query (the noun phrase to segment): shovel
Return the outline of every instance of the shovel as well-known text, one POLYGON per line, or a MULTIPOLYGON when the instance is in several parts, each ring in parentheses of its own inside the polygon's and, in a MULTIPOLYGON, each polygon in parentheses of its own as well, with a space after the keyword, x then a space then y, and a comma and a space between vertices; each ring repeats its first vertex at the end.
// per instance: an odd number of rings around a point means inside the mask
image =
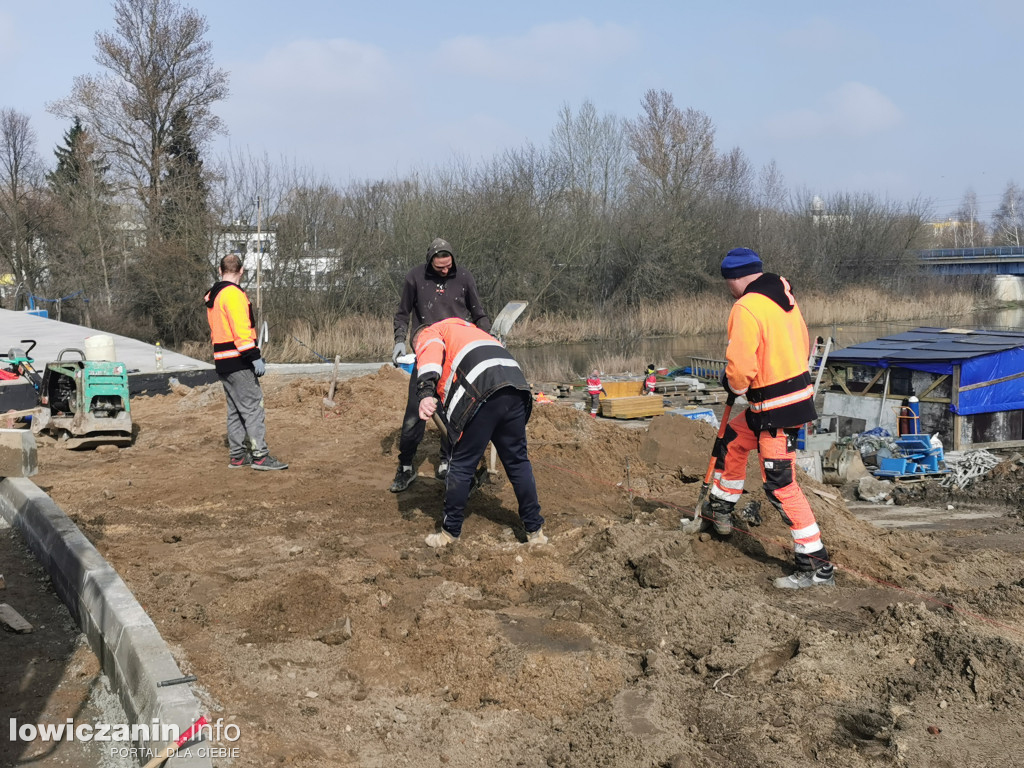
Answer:
MULTIPOLYGON (((481 464, 476 470, 472 479, 470 487, 470 493, 476 490, 482 485, 488 474, 487 464, 481 464)), ((432 419, 436 427, 443 436, 447 439, 448 434, 445 424, 436 410, 432 415, 432 419)), ((494 450, 492 445, 492 452, 494 450)))
POLYGON ((692 520, 687 520, 684 516, 681 520, 681 528, 687 532, 700 532, 702 525, 701 508, 707 496, 714 473, 716 460, 729 422, 732 407, 736 396, 730 392, 727 397, 717 436, 712 449, 708 466, 695 506, 692 520))
POLYGON ((495 318, 492 324, 490 333, 504 343, 504 338, 510 331, 513 324, 524 311, 527 307, 529 302, 525 301, 509 301, 495 318))
POLYGON ((323 400, 323 406, 329 409, 333 409, 336 405, 333 399, 335 393, 338 375, 338 371, 340 362, 340 356, 336 355, 334 362, 333 375, 328 395, 323 400))

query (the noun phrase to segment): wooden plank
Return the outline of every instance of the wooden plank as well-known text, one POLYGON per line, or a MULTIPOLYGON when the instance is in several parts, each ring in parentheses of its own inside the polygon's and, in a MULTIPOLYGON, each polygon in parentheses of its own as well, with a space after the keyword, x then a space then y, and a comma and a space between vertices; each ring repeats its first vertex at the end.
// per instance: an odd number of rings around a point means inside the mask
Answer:
POLYGON ((640 396, 643 386, 643 381, 604 381, 602 384, 605 390, 607 398, 619 398, 635 396, 640 396))
POLYGON ((603 416, 613 418, 643 418, 662 414, 664 410, 664 404, 662 398, 658 396, 636 396, 630 397, 605 398, 601 402, 601 412, 603 416))
POLYGON ((21 634, 30 633, 33 629, 32 625, 28 622, 14 609, 9 605, 5 603, 0 603, 0 623, 9 631, 21 634))

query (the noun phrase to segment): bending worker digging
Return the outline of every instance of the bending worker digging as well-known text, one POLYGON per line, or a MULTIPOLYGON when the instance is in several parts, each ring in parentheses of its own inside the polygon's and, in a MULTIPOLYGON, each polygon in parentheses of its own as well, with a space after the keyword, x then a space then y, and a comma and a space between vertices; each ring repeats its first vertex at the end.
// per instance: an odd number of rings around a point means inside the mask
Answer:
POLYGON ((816 418, 811 380, 808 372, 809 340, 807 328, 787 279, 762 271, 762 261, 756 252, 744 247, 730 250, 720 268, 735 301, 728 320, 727 366, 721 382, 729 393, 747 398, 750 406, 728 423, 716 461, 713 483, 704 521, 712 523, 717 534, 726 536, 732 533, 731 513, 743 490, 749 451, 758 449, 765 494, 790 528, 794 543, 796 573, 774 580, 775 587, 787 589, 834 585, 834 570, 810 505, 795 479, 795 447, 798 428, 816 418))
POLYGON ((439 408, 451 442, 451 455, 444 497, 444 512, 441 531, 426 536, 426 545, 437 548, 446 546, 459 538, 475 471, 489 442, 493 443, 518 500, 519 514, 531 545, 546 543, 534 474, 527 453, 526 427, 532 404, 529 386, 519 365, 497 339, 465 320, 451 318, 433 324, 420 331, 413 340, 417 359, 416 392, 419 399, 419 417, 426 422, 439 408))

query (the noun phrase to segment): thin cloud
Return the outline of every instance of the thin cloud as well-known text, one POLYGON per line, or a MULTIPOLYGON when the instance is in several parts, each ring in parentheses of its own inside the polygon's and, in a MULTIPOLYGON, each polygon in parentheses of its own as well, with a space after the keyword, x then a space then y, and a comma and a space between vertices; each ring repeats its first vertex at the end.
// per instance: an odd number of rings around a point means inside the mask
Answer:
POLYGON ((565 79, 575 73, 591 70, 596 66, 608 65, 635 49, 638 43, 637 35, 628 28, 612 23, 597 25, 588 19, 535 26, 524 35, 488 38, 481 36, 463 36, 439 42, 436 62, 449 73, 513 82, 565 79))
POLYGON ((779 39, 781 50, 798 51, 813 54, 826 54, 833 57, 842 52, 863 48, 867 41, 830 19, 819 17, 808 20, 804 25, 785 30, 780 34, 779 39))
POLYGON ((848 82, 824 96, 819 106, 805 108, 775 115, 766 121, 766 128, 774 137, 784 139, 805 139, 825 136, 861 138, 883 132, 899 124, 903 119, 903 114, 891 100, 877 89, 862 83, 848 82))
POLYGON ((370 94, 388 86, 394 78, 394 70, 384 51, 378 47, 345 39, 298 40, 270 50, 263 58, 252 65, 239 64, 233 67, 233 79, 244 92, 254 88, 284 92, 328 95, 355 94, 370 94))
POLYGON ((5 62, 14 61, 19 53, 18 37, 16 33, 16 26, 12 17, 6 13, 0 12, 0 62, 5 62))

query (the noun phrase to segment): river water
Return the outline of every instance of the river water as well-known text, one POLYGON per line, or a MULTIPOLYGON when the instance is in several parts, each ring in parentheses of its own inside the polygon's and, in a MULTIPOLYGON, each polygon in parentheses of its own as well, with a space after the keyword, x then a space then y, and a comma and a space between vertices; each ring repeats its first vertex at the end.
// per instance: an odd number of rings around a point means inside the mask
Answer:
MULTIPOLYGON (((551 345, 528 348, 513 348, 513 353, 527 371, 571 370, 583 376, 600 361, 619 356, 630 358, 637 356, 660 367, 674 368, 689 365, 691 356, 724 360, 726 336, 724 327, 722 333, 636 340, 629 342, 602 342, 566 345, 551 345)), ((842 324, 809 327, 810 337, 821 336, 834 338, 834 348, 841 348, 920 327, 929 327, 1024 331, 1024 307, 1018 307, 982 311, 956 318, 927 318, 894 322, 842 324)))

